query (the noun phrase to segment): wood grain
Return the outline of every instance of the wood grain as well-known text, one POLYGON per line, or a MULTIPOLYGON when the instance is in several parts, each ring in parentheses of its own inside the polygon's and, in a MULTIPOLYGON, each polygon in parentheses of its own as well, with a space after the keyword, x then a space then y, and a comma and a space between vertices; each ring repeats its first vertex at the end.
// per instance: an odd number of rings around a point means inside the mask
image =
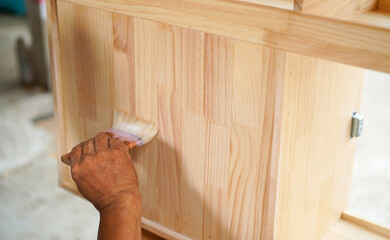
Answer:
POLYGON ((338 220, 348 204, 356 139, 350 139, 351 117, 353 112, 359 110, 363 77, 362 70, 326 61, 289 53, 286 57, 286 65, 284 85, 282 123, 279 196, 278 201, 276 229, 276 239, 317 239, 323 234, 338 220))
POLYGON ((357 240, 355 239, 364 240, 386 240, 390 239, 390 238, 380 234, 380 233, 373 231, 353 223, 347 220, 341 219, 335 223, 330 229, 330 230, 323 235, 320 239, 321 240, 357 240))
POLYGON ((225 0, 189 0, 181 1, 178 5, 176 0, 162 0, 158 1, 152 0, 129 0, 125 1, 117 0, 66 0, 66 1, 151 20, 188 28, 240 40, 251 42, 270 47, 328 60, 390 73, 390 31, 386 29, 311 15, 299 14, 291 11, 254 4, 225 0))
POLYGON ((142 240, 163 240, 165 239, 161 237, 154 234, 143 229, 142 230, 142 240))
POLYGON ((344 19, 352 19, 359 14, 377 9, 378 4, 378 0, 346 0, 342 1, 336 0, 295 0, 294 7, 295 11, 299 12, 329 17, 333 18, 344 19))
POLYGON ((366 12, 358 15, 351 21, 357 22, 363 24, 374 26, 381 26, 379 27, 390 29, 390 11, 379 10, 375 10, 375 11, 366 12))
POLYGON ((235 0, 238 1, 252 3, 257 4, 279 8, 284 9, 293 10, 294 6, 294 0, 235 0))
MULTIPOLYGON (((157 224, 192 239, 260 238, 263 224, 272 230, 274 206, 277 184, 269 185, 272 159, 271 152, 276 123, 280 118, 275 119, 277 84, 282 78, 284 54, 276 50, 205 33, 77 5, 60 1, 58 5, 60 34, 61 68, 62 92, 66 97, 62 103, 64 110, 63 121, 67 129, 64 135, 67 152, 75 144, 109 127, 113 109, 117 107, 157 122, 160 129, 156 140, 132 153, 138 176, 143 200, 143 217, 149 220, 142 225, 149 230, 154 231, 148 224, 157 224), (264 194, 269 191, 274 193, 273 197, 264 194)), ((73 184, 67 167, 61 166, 67 174, 62 180, 69 187, 73 184)))
POLYGON ((383 10, 390 11, 390 1, 388 0, 378 0, 378 8, 379 10, 383 10))
MULTIPOLYGON (((49 53, 50 63, 51 85, 53 93, 54 116, 57 129, 56 132, 56 142, 58 150, 57 152, 61 152, 62 153, 67 151, 65 143, 65 125, 63 120, 64 118, 62 84, 61 75, 61 71, 59 33, 58 27, 57 6, 57 0, 46 0, 47 20, 49 53)), ((58 168, 59 180, 60 185, 69 189, 73 187, 72 183, 68 177, 69 173, 69 169, 62 167, 58 168), (67 185, 72 184, 69 186, 67 185)), ((60 165, 60 155, 56 157, 60 165)))
MULTIPOLYGON (((349 138, 352 112, 359 109, 363 70, 357 68, 209 33, 83 6, 59 0, 57 21, 59 38, 53 38, 56 48, 52 48, 53 64, 58 73, 55 77, 56 114, 59 124, 59 155, 70 151, 72 146, 110 127, 113 108, 119 108, 158 123, 160 130, 156 139, 144 147, 131 153, 137 171, 143 202, 143 227, 166 238, 173 239, 317 239, 339 219, 348 202, 355 140, 349 138)), ((67 166, 61 165, 61 182, 68 189, 77 192, 67 166)))
POLYGON ((359 217, 344 212, 341 217, 341 219, 360 226, 364 228, 365 228, 371 232, 375 232, 377 234, 382 235, 390 239, 390 229, 386 227, 369 221, 359 217))

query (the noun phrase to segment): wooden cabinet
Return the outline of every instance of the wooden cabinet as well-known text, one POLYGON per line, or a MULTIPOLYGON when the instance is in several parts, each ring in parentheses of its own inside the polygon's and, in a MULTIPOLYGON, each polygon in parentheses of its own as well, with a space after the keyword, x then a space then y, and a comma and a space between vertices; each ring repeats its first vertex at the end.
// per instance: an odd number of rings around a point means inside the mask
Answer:
MULTIPOLYGON (((134 151, 132 155, 137 170, 143 202, 143 228, 169 239, 298 239, 302 240, 319 239, 339 220, 348 203, 355 142, 350 136, 352 112, 359 110, 362 89, 363 69, 343 63, 390 72, 390 31, 352 23, 294 13, 283 10, 240 2, 218 1, 184 1, 48 0, 52 72, 58 130, 58 156, 67 152, 76 144, 111 126, 113 109, 118 108, 157 122, 160 128, 157 138, 148 145, 134 151), (371 33, 373 37, 362 42, 362 37, 371 33)), ((60 184, 67 189, 77 192, 66 165, 59 163, 60 184)))

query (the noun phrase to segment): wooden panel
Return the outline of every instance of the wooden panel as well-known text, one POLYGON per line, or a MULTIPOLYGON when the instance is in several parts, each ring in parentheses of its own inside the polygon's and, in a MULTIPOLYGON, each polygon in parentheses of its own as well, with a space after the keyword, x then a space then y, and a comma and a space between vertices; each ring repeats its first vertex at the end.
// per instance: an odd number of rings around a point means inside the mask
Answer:
POLYGON ((363 13, 357 16, 352 21, 373 26, 381 26, 379 27, 390 29, 390 11, 379 10, 363 13))
POLYGON ((321 240, 357 240, 355 239, 364 240, 389 240, 390 238, 383 235, 374 231, 368 229, 353 223, 347 220, 342 219, 338 221, 330 228, 330 230, 319 239, 321 240))
MULTIPOLYGON (((359 108, 362 74, 360 69, 215 35, 60 1, 58 7, 59 46, 54 51, 61 52, 61 65, 53 64, 61 70, 55 78, 56 115, 60 124, 60 154, 69 151, 73 145, 111 126, 112 110, 117 107, 155 121, 161 126, 157 139, 132 153, 139 179, 143 203, 143 227, 174 239, 318 239, 339 217, 348 200, 354 142, 349 137, 351 113, 359 108)), ((68 167, 61 165, 61 181, 66 187, 75 191, 68 167)))
POLYGON ((298 14, 294 12, 260 5, 224 0, 188 0, 182 1, 178 5, 176 0, 146 0, 142 1, 134 0, 65 0, 71 2, 108 10, 156 21, 206 32, 259 44, 301 54, 366 68, 390 73, 390 30, 364 25, 304 14, 298 14))
POLYGON ((343 19, 352 19, 358 14, 376 9, 378 5, 378 0, 342 0, 344 1, 336 0, 295 0, 294 9, 298 12, 324 16, 329 17, 343 19))
POLYGON ((390 11, 390 0, 378 0, 378 9, 383 10, 385 10, 390 11))
MULTIPOLYGON (((113 109, 112 98, 110 98, 112 85, 107 80, 113 78, 113 55, 111 14, 107 12, 94 9, 87 11, 82 11, 82 9, 58 2, 58 20, 60 47, 61 75, 60 79, 64 79, 61 83, 60 91, 63 97, 59 104, 63 109, 62 119, 58 120, 64 125, 64 139, 62 143, 61 151, 65 149, 61 154, 68 152, 82 139, 87 139, 93 136, 98 132, 111 126, 111 113, 113 109)), ((75 188, 68 169, 63 172, 63 181, 75 188)))
MULTIPOLYGON (((62 103, 63 95, 61 91, 62 89, 60 66, 60 48, 58 32, 57 11, 57 4, 56 0, 46 0, 47 20, 49 53, 50 63, 51 85, 53 93, 53 104, 55 109, 54 114, 56 126, 56 143, 58 152, 66 152, 65 141, 65 132, 63 120, 63 107, 62 103)), ((64 168, 59 168, 58 175, 59 173, 59 183, 63 186, 69 182, 66 178, 68 175, 68 169, 64 168)), ((60 161, 60 157, 58 156, 58 161, 60 161)))
POLYGON ((142 240, 164 240, 164 239, 152 233, 145 230, 142 230, 142 240))
POLYGON ((350 138, 352 112, 359 110, 362 87, 363 71, 352 67, 289 53, 286 57, 286 66, 284 84, 281 145, 280 180, 276 233, 276 239, 317 239, 329 229, 340 217, 343 210, 347 207, 349 196, 353 161, 355 149, 355 139, 350 138))
POLYGON ((369 221, 362 218, 357 217, 353 215, 343 212, 341 219, 360 226, 366 229, 370 232, 374 232, 379 235, 382 235, 390 239, 390 229, 386 227, 369 221))
POLYGON ((291 10, 293 10, 294 6, 294 0, 235 0, 238 1, 252 3, 257 4, 274 7, 291 10))
MULTIPOLYGON (((285 52, 205 33, 77 5, 60 1, 58 5, 58 22, 60 31, 61 71, 61 88, 55 91, 67 97, 62 99, 63 113, 61 121, 65 124, 64 140, 65 146, 60 153, 68 152, 73 145, 109 127, 111 123, 111 114, 115 107, 134 113, 157 122, 160 128, 157 138, 146 146, 136 150, 132 155, 137 171, 143 202, 143 228, 174 239, 256 239, 273 233, 277 179, 277 154, 280 124, 281 101, 279 99, 284 70, 285 52)), ((67 166, 61 165, 65 176, 62 180, 75 191, 67 166)))

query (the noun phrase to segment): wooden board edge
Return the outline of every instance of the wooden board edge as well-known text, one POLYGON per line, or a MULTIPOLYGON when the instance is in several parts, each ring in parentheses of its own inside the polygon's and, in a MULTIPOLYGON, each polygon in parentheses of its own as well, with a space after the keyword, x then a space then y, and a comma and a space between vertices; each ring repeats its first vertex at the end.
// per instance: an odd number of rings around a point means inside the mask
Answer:
POLYGON ((171 0, 162 0, 158 1, 150 0, 141 1, 133 0, 124 1, 116 0, 60 0, 72 3, 106 10, 132 16, 196 30, 223 36, 300 54, 365 68, 390 73, 390 30, 374 26, 345 21, 318 16, 297 13, 293 11, 249 3, 220 0, 209 1, 203 0, 190 0, 184 1, 179 4, 173 4, 171 0))
POLYGON ((356 15, 362 14, 365 12, 376 10, 378 7, 378 0, 345 1, 342 5, 338 2, 334 1, 302 0, 294 0, 294 10, 297 12, 311 14, 333 18, 337 19, 350 20, 354 19, 356 15))
POLYGON ((275 239, 275 228, 277 219, 276 215, 278 206, 280 169, 281 153, 281 144, 282 124, 284 85, 284 75, 286 52, 282 51, 276 50, 277 57, 283 59, 281 65, 274 66, 276 73, 277 68, 284 69, 275 74, 275 92, 274 115, 271 155, 269 161, 270 162, 267 173, 267 180, 264 202, 265 202, 263 211, 261 227, 263 229, 261 233, 261 239, 275 239))
MULTIPOLYGON (((56 134, 56 139, 57 153, 61 154, 66 151, 65 140, 65 124, 59 120, 63 118, 63 95, 61 91, 62 85, 61 79, 60 60, 60 51, 59 34, 57 12, 57 0, 46 0, 47 22, 47 29, 49 50, 50 66, 50 74, 52 90, 53 97, 54 113, 54 120, 57 127, 56 134)), ((63 181, 64 177, 64 170, 59 164, 58 170, 60 186, 65 184, 63 181)))
POLYGON ((390 0, 379 0, 378 3, 378 9, 383 10, 390 11, 390 0))
POLYGON ((341 218, 342 219, 360 226, 376 233, 384 236, 390 238, 390 229, 386 227, 381 225, 365 219, 358 216, 352 215, 354 214, 347 213, 343 212, 345 213, 342 213, 341 218))
POLYGON ((353 20, 353 21, 358 23, 363 24, 374 26, 380 26, 384 28, 390 29, 390 11, 381 10, 379 9, 380 10, 368 11, 370 12, 365 12, 356 16, 353 20))
POLYGON ((191 238, 189 238, 179 233, 175 232, 175 231, 155 222, 144 217, 142 217, 141 220, 141 224, 142 228, 156 235, 166 239, 169 240, 191 240, 191 238))
POLYGON ((274 7, 277 8, 290 10, 294 10, 294 3, 293 1, 279 0, 235 0, 238 1, 255 4, 266 6, 274 7))

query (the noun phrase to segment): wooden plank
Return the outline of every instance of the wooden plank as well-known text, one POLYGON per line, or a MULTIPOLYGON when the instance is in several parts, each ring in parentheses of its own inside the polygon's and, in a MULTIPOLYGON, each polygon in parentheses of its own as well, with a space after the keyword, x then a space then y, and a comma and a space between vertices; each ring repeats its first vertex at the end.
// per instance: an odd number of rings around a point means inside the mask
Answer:
POLYGON ((355 239, 364 240, 389 240, 390 238, 368 229, 358 225, 354 223, 344 219, 341 219, 335 223, 330 229, 330 230, 323 235, 320 239, 321 240, 357 240, 355 239))
POLYGON ((383 10, 390 11, 390 0, 378 0, 378 8, 379 10, 383 10))
MULTIPOLYGON (((110 21, 110 13, 93 9, 84 14, 80 14, 81 9, 76 7, 57 2, 57 7, 62 9, 58 11, 59 47, 61 65, 58 65, 61 76, 61 87, 56 90, 55 94, 62 94, 63 97, 60 103, 63 113, 60 121, 64 126, 65 130, 62 143, 60 146, 61 151, 60 155, 70 151, 75 144, 79 143, 81 139, 87 139, 93 136, 98 132, 111 126, 111 115, 112 105, 111 100, 106 97, 110 95, 110 86, 107 85, 106 79, 112 78, 113 71, 112 57, 113 51, 101 51, 101 49, 112 48, 110 37, 112 37, 112 27, 110 21), (85 25, 93 15, 97 15, 97 21, 93 24, 85 25), (84 64, 76 64, 76 61, 69 61, 69 59, 77 59, 84 64), (89 70, 94 68, 94 72, 89 70), (69 19, 69 21, 63 19, 69 19)), ((62 182, 72 189, 76 188, 74 183, 70 175, 69 167, 63 167, 62 174, 62 182)))
POLYGON ((141 1, 133 0, 124 1, 116 0, 66 0, 66 1, 125 14, 137 17, 153 20, 169 24, 198 30, 223 36, 246 41, 301 54, 385 72, 390 72, 390 30, 375 27, 304 14, 298 14, 290 11, 253 4, 220 0, 191 0, 181 1, 179 5, 175 0, 162 0, 158 1, 150 0, 141 1))
MULTIPOLYGON (((156 140, 132 153, 139 180, 143 203, 144 227, 158 234, 164 234, 174 239, 222 239, 226 238, 249 239, 317 239, 336 221, 347 204, 354 147, 354 141, 349 138, 351 113, 359 107, 362 70, 348 66, 193 30, 95 9, 61 1, 58 5, 59 47, 61 64, 60 87, 55 88, 56 96, 67 96, 62 100, 63 112, 59 120, 67 129, 62 137, 65 153, 73 145, 110 126, 112 108, 117 107, 158 122, 161 129, 156 140), (82 95, 84 89, 88 89, 88 94, 82 95)), ((76 191, 66 166, 60 165, 66 177, 61 179, 66 187, 76 191)))
POLYGON ((294 8, 294 0, 235 0, 238 1, 251 3, 258 4, 266 6, 274 7, 284 9, 293 10, 294 8))
POLYGON ((378 234, 385 236, 390 239, 390 229, 380 225, 374 223, 369 221, 355 216, 344 212, 341 217, 344 220, 354 224, 358 225, 367 229, 378 234))
POLYGON ((341 19, 353 19, 357 15, 365 12, 370 11, 377 9, 378 4, 378 0, 345 0, 341 1, 337 0, 295 0, 294 8, 297 12, 317 15, 341 19))
MULTIPOLYGON (((57 161, 61 164, 60 156, 61 158, 62 153, 66 153, 67 149, 65 143, 65 125, 63 121, 64 116, 63 103, 63 98, 62 85, 61 74, 60 65, 61 67, 60 58, 60 53, 59 32, 58 28, 57 5, 57 0, 46 0, 47 20, 49 52, 50 64, 51 83, 53 94, 54 116, 57 129, 56 131, 57 157, 57 161)), ((64 186, 70 182, 68 177, 69 173, 69 169, 65 168, 59 168, 58 175, 59 173, 59 183, 64 187, 70 188, 73 186, 64 186)))
POLYGON ((173 240, 190 240, 190 238, 188 238, 166 227, 143 217, 142 217, 141 221, 142 225, 142 228, 148 231, 157 235, 162 239, 173 240))
POLYGON ((355 147, 355 140, 350 137, 352 112, 359 110, 363 78, 362 69, 359 70, 353 67, 299 55, 288 53, 286 57, 286 65, 284 83, 281 144, 280 180, 276 226, 276 239, 297 239, 304 240, 317 239, 329 229, 340 217, 343 210, 347 207, 349 196, 355 147))
POLYGON ((357 15, 352 21, 373 26, 379 26, 383 28, 390 29, 390 11, 379 10, 375 10, 357 15))
POLYGON ((164 238, 158 236, 146 230, 142 229, 142 240, 164 240, 164 238))
MULTIPOLYGON (((67 97, 63 101, 64 113, 61 120, 67 128, 63 136, 67 151, 75 144, 109 127, 112 110, 117 107, 157 122, 161 128, 157 138, 146 146, 132 153, 139 180, 140 189, 143 200, 143 227, 152 232, 175 239, 223 239, 229 237, 257 239, 261 236, 273 236, 277 185, 278 146, 281 121, 281 86, 284 76, 285 52, 197 31, 78 5, 62 1, 58 2, 61 60, 61 89, 56 89, 67 97)), ((68 177, 61 179, 67 187, 76 191, 66 166, 61 165, 68 177)))

